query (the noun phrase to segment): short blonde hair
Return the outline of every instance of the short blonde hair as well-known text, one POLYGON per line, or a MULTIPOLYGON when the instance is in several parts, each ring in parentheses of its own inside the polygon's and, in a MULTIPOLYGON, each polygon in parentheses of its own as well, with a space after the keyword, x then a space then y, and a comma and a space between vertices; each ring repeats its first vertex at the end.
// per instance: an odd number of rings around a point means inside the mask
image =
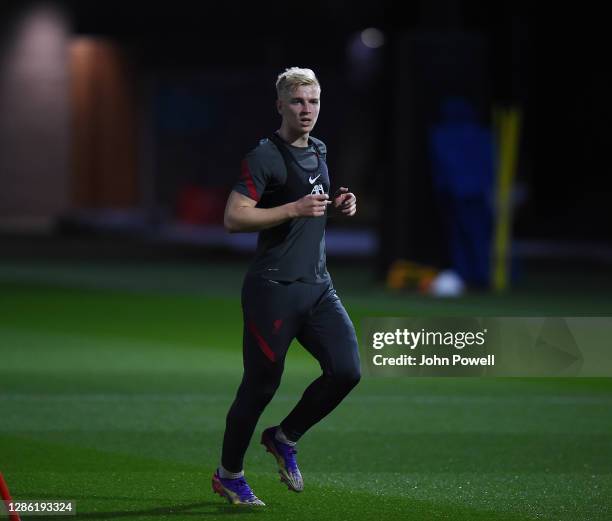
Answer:
POLYGON ((286 69, 283 73, 279 74, 276 83, 277 96, 280 98, 285 94, 289 94, 297 87, 305 85, 314 85, 320 88, 319 82, 313 70, 306 68, 292 67, 286 69))

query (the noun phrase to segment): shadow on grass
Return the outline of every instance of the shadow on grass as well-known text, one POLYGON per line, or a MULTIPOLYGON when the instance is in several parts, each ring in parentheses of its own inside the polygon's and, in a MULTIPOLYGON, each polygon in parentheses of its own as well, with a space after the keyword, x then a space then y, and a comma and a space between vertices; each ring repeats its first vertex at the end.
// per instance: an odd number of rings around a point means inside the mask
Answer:
POLYGON ((235 515, 236 514, 256 514, 263 510, 253 507, 244 507, 227 504, 221 504, 218 502, 199 502, 187 504, 156 507, 156 508, 133 510, 106 512, 83 512, 77 511, 77 519, 107 519, 126 518, 144 516, 171 516, 175 515, 186 516, 217 516, 221 514, 235 515), (202 508, 203 507, 213 508, 213 511, 203 511, 199 510, 191 511, 189 510, 202 508))
MULTIPOLYGON (((76 519, 114 519, 147 516, 210 516, 244 514, 258 514, 266 510, 257 507, 237 506, 217 501, 198 502, 132 510, 108 511, 96 511, 90 512, 79 510, 77 503, 76 519), (215 510, 208 511, 196 510, 204 507, 215 510)), ((153 501, 170 503, 176 500, 171 499, 149 498, 89 496, 71 496, 65 500, 77 500, 128 501, 153 501)), ((58 519, 54 517, 44 517, 37 517, 41 521, 48 519, 58 519)), ((40 495, 30 495, 27 497, 44 497, 40 495)))

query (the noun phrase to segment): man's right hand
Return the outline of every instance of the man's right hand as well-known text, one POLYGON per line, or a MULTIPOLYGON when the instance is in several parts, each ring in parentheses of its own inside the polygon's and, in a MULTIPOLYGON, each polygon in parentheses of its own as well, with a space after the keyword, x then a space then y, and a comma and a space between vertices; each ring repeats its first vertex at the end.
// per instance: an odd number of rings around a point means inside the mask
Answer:
POLYGON ((323 216, 325 213, 327 205, 331 204, 328 194, 314 194, 316 195, 309 194, 294 202, 294 217, 316 217, 323 216))

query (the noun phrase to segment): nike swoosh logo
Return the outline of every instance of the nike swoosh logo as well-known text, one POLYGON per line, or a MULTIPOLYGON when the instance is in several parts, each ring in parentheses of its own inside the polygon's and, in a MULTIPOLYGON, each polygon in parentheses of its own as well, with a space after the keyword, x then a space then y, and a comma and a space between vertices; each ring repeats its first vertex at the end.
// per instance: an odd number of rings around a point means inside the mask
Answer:
POLYGON ((310 184, 314 184, 316 180, 320 177, 321 174, 318 175, 318 176, 313 179, 313 178, 309 176, 309 180, 310 184))

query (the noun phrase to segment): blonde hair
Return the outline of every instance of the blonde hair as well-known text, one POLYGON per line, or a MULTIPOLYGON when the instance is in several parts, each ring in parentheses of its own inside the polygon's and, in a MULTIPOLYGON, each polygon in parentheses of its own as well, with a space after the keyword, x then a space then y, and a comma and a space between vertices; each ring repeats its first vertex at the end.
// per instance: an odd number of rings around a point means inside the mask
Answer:
POLYGON ((279 74, 276 83, 277 96, 280 98, 285 94, 289 94, 297 87, 305 85, 313 85, 321 88, 313 70, 305 68, 292 67, 286 69, 283 73, 279 74))

